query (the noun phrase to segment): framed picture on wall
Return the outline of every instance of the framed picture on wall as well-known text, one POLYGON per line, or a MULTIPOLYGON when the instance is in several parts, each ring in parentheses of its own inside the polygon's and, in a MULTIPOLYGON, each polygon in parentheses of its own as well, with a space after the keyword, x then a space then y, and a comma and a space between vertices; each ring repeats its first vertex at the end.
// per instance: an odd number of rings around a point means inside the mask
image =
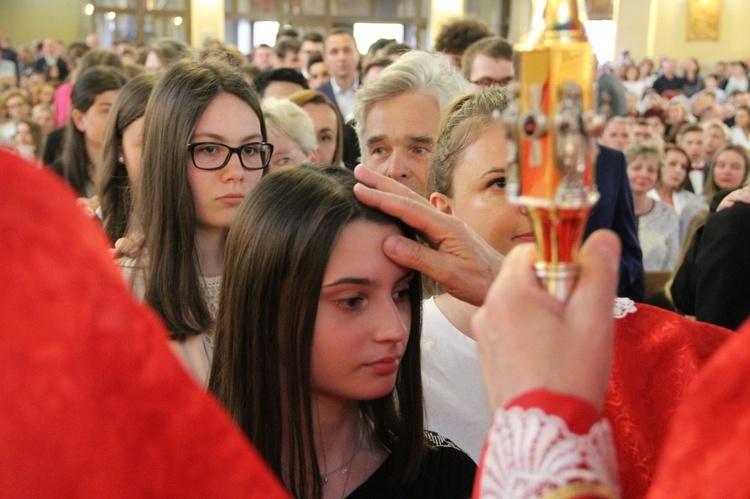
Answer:
POLYGON ((715 41, 719 39, 719 32, 722 0, 688 0, 687 41, 715 41))

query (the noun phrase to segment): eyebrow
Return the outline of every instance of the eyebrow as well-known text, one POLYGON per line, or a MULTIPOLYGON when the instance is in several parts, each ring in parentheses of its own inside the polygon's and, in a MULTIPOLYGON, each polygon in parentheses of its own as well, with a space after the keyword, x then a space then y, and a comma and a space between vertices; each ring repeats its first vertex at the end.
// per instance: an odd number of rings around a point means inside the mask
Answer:
MULTIPOLYGON (((193 135, 192 141, 196 140, 197 137, 206 138, 212 139, 216 141, 222 141, 227 139, 224 136, 217 134, 209 132, 202 132, 193 135)), ((249 135, 240 140, 244 143, 248 141, 254 140, 262 138, 261 134, 255 133, 256 134, 249 135)))
POLYGON ((379 136, 374 136, 367 139, 366 141, 366 145, 368 146, 373 144, 379 142, 383 141, 386 137, 385 135, 377 135, 379 136))
MULTIPOLYGON (((418 143, 430 145, 434 145, 435 139, 428 136, 417 135, 413 135, 407 137, 410 143, 418 143)), ((387 135, 379 135, 368 138, 366 141, 367 146, 380 142, 386 139, 387 135)))
POLYGON ((480 177, 480 178, 484 178, 491 175, 497 174, 499 173, 504 174, 508 171, 507 170, 506 168, 496 168, 485 171, 480 177))
POLYGON ((434 139, 428 136, 408 136, 409 140, 414 143, 419 143, 431 145, 434 144, 434 139))
MULTIPOLYGON (((330 283, 324 284, 323 283, 322 288, 326 288, 344 284, 352 284, 373 287, 377 285, 378 281, 373 279, 352 277, 344 277, 330 283)), ((397 279, 396 284, 411 279, 414 275, 416 271, 410 270, 397 279)))
POLYGON ((482 75, 480 76, 479 76, 472 81, 476 82, 480 82, 484 80, 489 80, 493 82, 502 83, 506 83, 511 82, 514 78, 514 77, 510 75, 497 79, 492 76, 488 75, 482 75))

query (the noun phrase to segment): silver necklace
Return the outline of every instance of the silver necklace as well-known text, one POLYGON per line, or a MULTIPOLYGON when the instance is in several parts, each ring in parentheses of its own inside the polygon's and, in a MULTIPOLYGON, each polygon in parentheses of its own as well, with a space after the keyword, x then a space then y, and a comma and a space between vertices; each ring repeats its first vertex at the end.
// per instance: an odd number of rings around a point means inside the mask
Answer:
MULTIPOLYGON (((320 475, 324 485, 328 483, 330 476, 336 473, 344 475, 348 473, 355 458, 359 452, 363 439, 364 433, 360 427, 359 437, 355 446, 354 451, 350 459, 343 464, 339 467, 331 471, 327 472, 320 475)), ((347 479, 348 482, 348 476, 347 479)))

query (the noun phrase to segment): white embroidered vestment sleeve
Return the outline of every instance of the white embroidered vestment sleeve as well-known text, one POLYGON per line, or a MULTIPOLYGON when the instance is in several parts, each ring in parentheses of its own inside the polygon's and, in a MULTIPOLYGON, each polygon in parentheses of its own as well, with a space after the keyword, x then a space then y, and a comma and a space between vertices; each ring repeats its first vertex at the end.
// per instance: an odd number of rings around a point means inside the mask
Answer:
POLYGON ((497 410, 488 438, 488 446, 483 462, 479 494, 480 498, 537 498, 575 485, 589 485, 588 489, 597 491, 596 495, 616 497, 618 495, 616 454, 609 424, 604 420, 595 423, 585 436, 572 433, 563 419, 534 408, 526 410, 519 407, 497 410))

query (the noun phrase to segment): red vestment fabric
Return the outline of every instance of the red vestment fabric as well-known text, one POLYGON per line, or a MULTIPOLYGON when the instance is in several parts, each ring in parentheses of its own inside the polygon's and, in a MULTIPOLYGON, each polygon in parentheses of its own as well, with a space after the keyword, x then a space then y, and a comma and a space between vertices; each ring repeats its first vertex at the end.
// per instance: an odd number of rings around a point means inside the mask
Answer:
POLYGON ((676 409, 686 396, 686 390, 704 364, 721 346, 734 333, 721 327, 691 320, 662 309, 638 303, 637 312, 615 321, 613 369, 603 415, 610 421, 617 449, 621 491, 624 498, 639 498, 645 496, 653 479, 654 472, 676 409))
MULTIPOLYGON (((621 494, 623 498, 641 498, 646 496, 652 483, 657 463, 664 447, 668 429, 678 406, 687 396, 688 387, 704 364, 734 333, 721 327, 690 320, 671 312, 644 304, 636 304, 638 311, 615 321, 613 368, 603 413, 611 425, 617 453, 621 494)), ((532 390, 510 402, 508 406, 538 407, 548 413, 557 415, 574 424, 573 431, 580 433, 587 431, 580 424, 587 421, 589 426, 594 422, 592 416, 593 407, 577 398, 541 390, 532 390)), ((671 445, 685 448, 681 430, 673 430, 671 445)), ((677 485, 685 482, 684 468, 677 467, 671 476, 677 485)), ((750 366, 750 333, 747 339, 746 357, 735 362, 750 366)), ((682 497, 686 489, 681 489, 681 493, 657 493, 652 497, 682 497)), ((750 433, 750 410, 745 418, 746 430, 750 433)), ((688 398, 694 404, 703 396, 696 394, 688 398)), ((686 455, 691 455, 700 444, 695 443, 686 455)), ((694 435, 696 439, 708 429, 703 428, 694 435)), ((745 397, 750 402, 750 383, 745 397)), ((707 423, 712 411, 707 410, 705 415, 707 423)), ((477 475, 482 476, 482 462, 477 475)), ((728 442, 732 432, 726 432, 728 442)), ((750 367, 745 369, 750 376, 750 367)))
POLYGON ((665 497, 724 499, 750 496, 750 458, 747 453, 750 442, 750 321, 746 321, 736 334, 709 361, 691 386, 682 405, 677 410, 667 437, 650 497, 658 498, 665 497))
POLYGON ((107 238, 95 222, 87 219, 75 202, 74 193, 51 173, 41 171, 8 152, 0 151, 0 260, 5 268, 0 283, 0 496, 9 497, 287 497, 285 491, 215 399, 203 392, 180 366, 168 347, 166 330, 155 313, 134 301, 107 251, 107 238))

